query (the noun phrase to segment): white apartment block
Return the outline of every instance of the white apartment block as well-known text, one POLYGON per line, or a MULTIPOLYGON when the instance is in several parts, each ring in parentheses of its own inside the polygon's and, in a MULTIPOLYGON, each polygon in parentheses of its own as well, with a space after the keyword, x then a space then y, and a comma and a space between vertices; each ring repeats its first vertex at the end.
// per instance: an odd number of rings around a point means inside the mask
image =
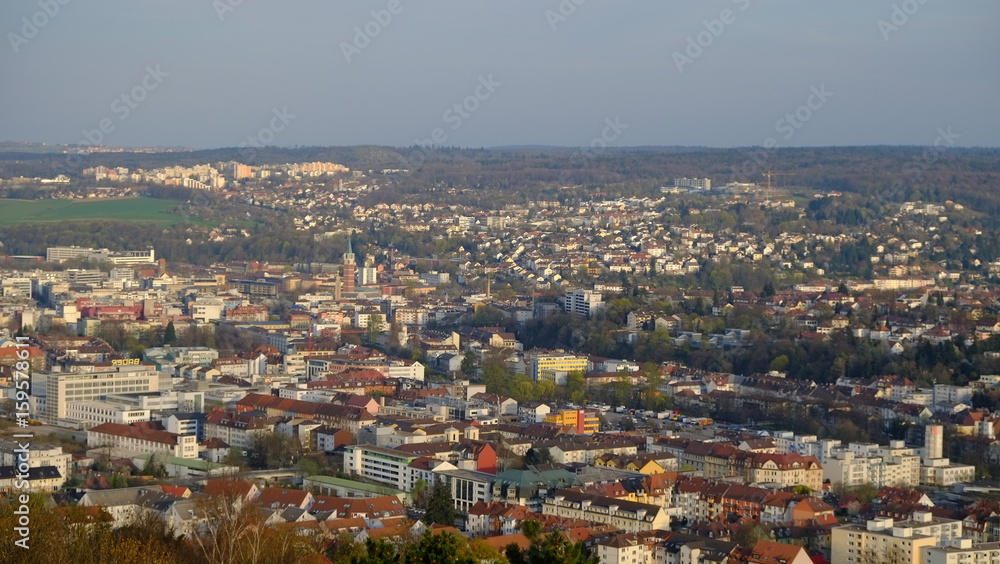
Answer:
POLYGON ((961 403, 970 403, 975 389, 969 386, 959 386, 943 384, 935 384, 933 391, 933 402, 935 405, 958 402, 961 403))
POLYGON ((357 475, 368 480, 387 485, 393 488, 409 492, 413 484, 408 483, 408 466, 417 456, 385 448, 360 445, 350 445, 345 448, 344 455, 344 471, 349 474, 357 475))
POLYGON ((471 471, 461 471, 451 463, 437 460, 429 466, 420 464, 411 465, 419 456, 387 448, 363 445, 347 445, 344 454, 344 471, 371 481, 383 484, 396 489, 409 492, 417 481, 422 480, 429 483, 449 472, 457 472, 454 476, 454 480, 449 479, 453 489, 453 496, 460 495, 463 502, 468 502, 469 507, 477 501, 490 501, 491 489, 487 488, 485 496, 481 495, 480 482, 490 475, 471 471))
POLYGON ((823 463, 824 479, 834 483, 840 482, 847 486, 854 486, 870 483, 877 487, 888 486, 909 488, 919 484, 920 468, 919 458, 915 456, 888 458, 876 455, 867 456, 848 449, 838 449, 833 456, 823 463))
POLYGON ((951 486, 956 483, 973 481, 975 478, 975 466, 952 463, 949 459, 945 458, 924 460, 924 464, 921 468, 921 484, 943 487, 951 486))
POLYGON ((846 446, 835 440, 816 440, 816 436, 794 436, 790 433, 780 433, 774 439, 778 453, 793 452, 818 457, 824 469, 823 478, 833 483, 841 482, 849 487, 872 482, 876 487, 888 486, 912 488, 918 485, 950 486, 955 483, 970 481, 975 478, 975 467, 953 463, 943 455, 943 432, 940 426, 932 425, 927 430, 927 446, 920 448, 906 447, 902 441, 892 441, 887 445, 852 443, 846 446))
POLYGON ((897 522, 890 518, 881 518, 869 520, 865 526, 851 525, 833 528, 831 540, 832 550, 832 561, 841 564, 858 564, 872 562, 891 562, 895 564, 924 564, 923 555, 926 549, 938 546, 943 546, 962 536, 962 526, 961 521, 936 517, 929 512, 915 511, 911 520, 897 522))
POLYGON ((605 306, 601 293, 590 290, 576 290, 563 296, 563 305, 566 312, 585 316, 589 317, 605 306))
POLYGON ((81 367, 79 372, 36 372, 32 379, 32 394, 36 400, 42 419, 49 424, 57 424, 60 420, 67 419, 69 402, 105 401, 111 394, 133 394, 156 393, 169 388, 170 381, 168 376, 147 365, 117 366, 90 365, 81 367))
POLYGON ((971 539, 963 538, 951 541, 948 545, 925 548, 923 552, 923 564, 1000 564, 1000 542, 973 544, 971 539))
POLYGON ((831 441, 829 440, 819 441, 817 435, 796 435, 789 431, 775 432, 772 438, 777 454, 798 454, 804 456, 814 456, 824 464, 826 463, 824 453, 828 454, 830 450, 839 446, 839 441, 831 441))

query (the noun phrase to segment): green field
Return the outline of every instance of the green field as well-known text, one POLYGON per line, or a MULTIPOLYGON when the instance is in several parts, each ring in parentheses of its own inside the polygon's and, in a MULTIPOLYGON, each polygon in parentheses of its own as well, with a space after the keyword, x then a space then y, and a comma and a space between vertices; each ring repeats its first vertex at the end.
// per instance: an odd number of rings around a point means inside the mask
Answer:
MULTIPOLYGON (((167 213, 178 205, 179 201, 138 197, 102 200, 0 200, 0 225, 53 222, 79 220, 135 221, 150 222, 159 225, 172 225, 186 219, 179 215, 167 213)), ((187 219, 193 223, 202 223, 197 220, 187 219)))

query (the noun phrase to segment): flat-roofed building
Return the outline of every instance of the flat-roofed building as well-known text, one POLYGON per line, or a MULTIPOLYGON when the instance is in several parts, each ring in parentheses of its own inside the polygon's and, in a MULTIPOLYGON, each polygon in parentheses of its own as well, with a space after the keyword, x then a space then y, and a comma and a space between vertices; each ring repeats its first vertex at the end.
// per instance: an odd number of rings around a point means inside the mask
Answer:
POLYGON ((866 526, 854 525, 833 528, 831 537, 832 561, 841 564, 859 564, 871 562, 891 562, 895 564, 923 564, 926 549, 944 545, 962 536, 962 521, 942 518, 925 511, 916 511, 910 520, 895 521, 891 518, 878 518, 867 521, 866 526))
POLYGON ((409 464, 421 456, 385 448, 362 445, 350 445, 344 448, 344 471, 349 474, 356 475, 371 481, 387 485, 393 488, 409 492, 412 486, 409 479, 410 475, 409 464))
POLYGON ((150 409, 135 409, 131 407, 109 402, 95 401, 72 401, 67 403, 67 409, 66 420, 78 422, 83 429, 102 423, 116 423, 128 425, 136 422, 149 421, 151 416, 150 409))
POLYGON ((974 544, 970 538, 955 539, 943 546, 930 547, 923 549, 923 564, 1000 564, 1000 542, 974 544))
POLYGON ((170 377, 158 371, 152 366, 142 364, 118 366, 107 364, 78 366, 78 372, 36 372, 32 379, 32 394, 37 402, 38 411, 45 423, 56 424, 67 417, 69 403, 74 402, 103 401, 113 394, 128 394, 157 393, 170 387, 170 377))

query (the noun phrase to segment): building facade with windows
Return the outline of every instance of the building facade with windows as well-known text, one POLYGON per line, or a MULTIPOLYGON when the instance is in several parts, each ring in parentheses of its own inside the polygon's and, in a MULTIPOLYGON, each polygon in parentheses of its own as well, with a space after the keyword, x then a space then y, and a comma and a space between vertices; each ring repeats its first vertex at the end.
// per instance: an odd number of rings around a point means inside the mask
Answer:
POLYGON ((49 424, 57 424, 60 420, 68 419, 69 403, 76 402, 105 401, 111 394, 140 394, 157 393, 170 388, 170 377, 156 370, 154 366, 140 364, 124 366, 116 366, 108 364, 80 366, 76 372, 36 372, 31 380, 33 398, 37 403, 36 408, 42 420, 49 424))

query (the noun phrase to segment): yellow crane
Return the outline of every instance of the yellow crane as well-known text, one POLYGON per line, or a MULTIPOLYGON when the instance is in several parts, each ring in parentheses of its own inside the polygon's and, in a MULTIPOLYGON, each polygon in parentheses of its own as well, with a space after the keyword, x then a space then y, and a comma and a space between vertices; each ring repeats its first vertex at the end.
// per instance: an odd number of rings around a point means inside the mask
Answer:
POLYGON ((773 172, 769 170, 761 174, 767 178, 767 185, 765 193, 766 197, 770 198, 771 192, 771 180, 772 176, 790 176, 796 173, 787 173, 773 172))

